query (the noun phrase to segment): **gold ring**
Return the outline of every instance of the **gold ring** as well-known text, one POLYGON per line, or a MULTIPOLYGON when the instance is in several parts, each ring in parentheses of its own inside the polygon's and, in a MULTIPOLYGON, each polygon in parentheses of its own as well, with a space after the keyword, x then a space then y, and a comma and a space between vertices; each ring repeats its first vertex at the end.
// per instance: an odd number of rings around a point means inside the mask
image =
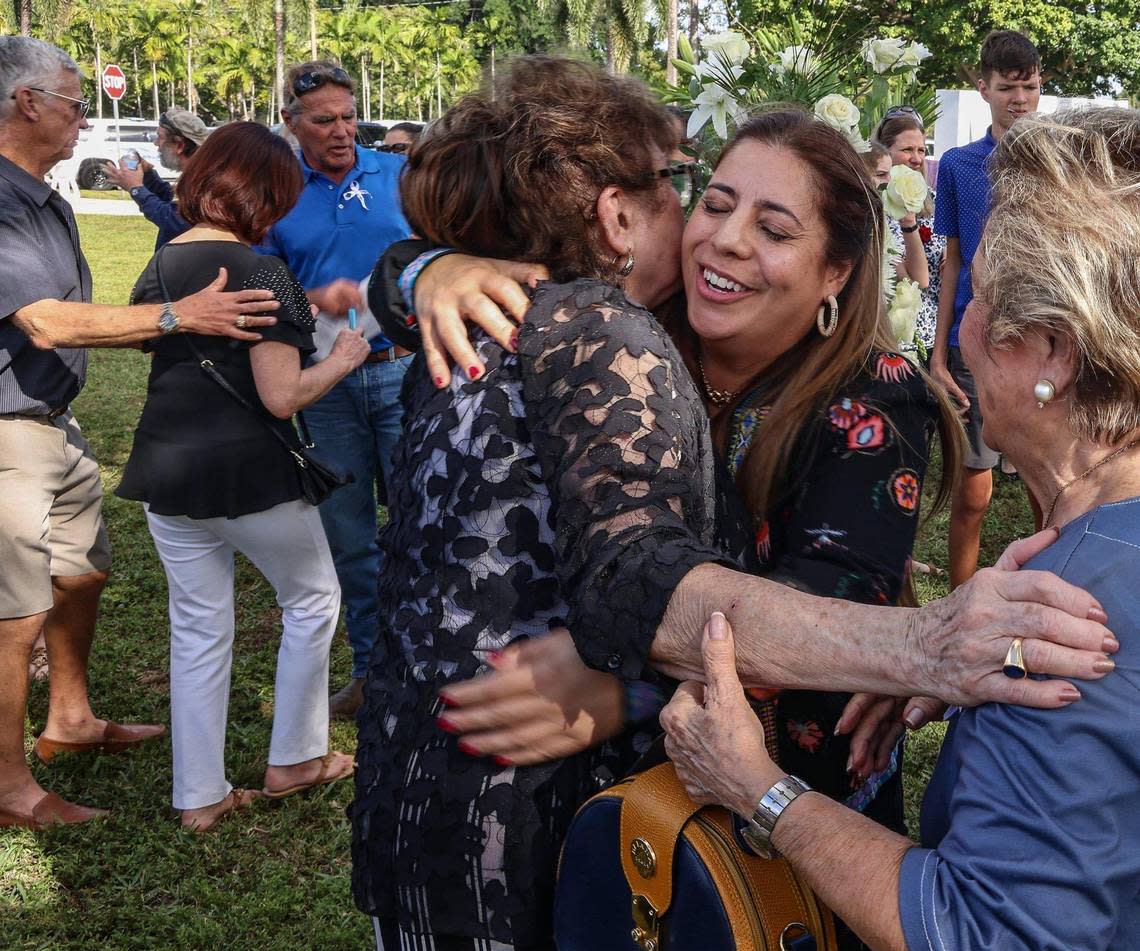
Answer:
POLYGON ((1002 671, 1006 676, 1012 679, 1023 679, 1029 674, 1024 662, 1022 645, 1024 640, 1019 637, 1014 637, 1004 659, 1002 671))
POLYGON ((246 315, 239 315, 236 319, 235 324, 237 328, 241 329, 246 326, 246 315))

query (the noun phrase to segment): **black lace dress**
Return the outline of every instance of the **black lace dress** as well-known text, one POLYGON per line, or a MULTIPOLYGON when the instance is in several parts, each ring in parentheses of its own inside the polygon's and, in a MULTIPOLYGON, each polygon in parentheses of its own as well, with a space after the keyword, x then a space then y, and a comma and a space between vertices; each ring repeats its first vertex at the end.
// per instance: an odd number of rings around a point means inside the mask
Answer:
POLYGON ((558 849, 578 804, 625 772, 658 732, 654 724, 564 760, 533 767, 504 767, 466 754, 436 724, 440 688, 487 670, 486 656, 519 638, 541 636, 565 624, 587 664, 629 680, 652 676, 645 663, 653 636, 678 581, 701 562, 735 565, 750 541, 738 504, 731 503, 716 464, 701 399, 671 340, 652 316, 609 285, 584 279, 569 285, 539 285, 515 356, 481 335, 474 342, 488 372, 472 383, 456 377, 448 390, 435 389, 419 357, 404 382, 405 431, 394 461, 380 594, 393 634, 375 646, 360 715, 353 825, 354 897, 361 910, 409 933, 489 938, 522 949, 552 949, 551 915, 558 849))

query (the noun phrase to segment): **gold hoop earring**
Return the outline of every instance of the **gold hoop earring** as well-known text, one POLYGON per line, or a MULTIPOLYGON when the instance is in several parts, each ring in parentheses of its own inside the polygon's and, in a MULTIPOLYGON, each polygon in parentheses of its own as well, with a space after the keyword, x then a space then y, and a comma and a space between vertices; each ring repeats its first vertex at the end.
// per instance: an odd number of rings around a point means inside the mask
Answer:
POLYGON ((830 295, 825 299, 826 303, 821 305, 817 312, 817 328, 820 334, 826 338, 831 337, 837 329, 839 314, 837 299, 834 295, 830 295), (829 310, 829 318, 825 321, 825 315, 829 310))
POLYGON ((628 277, 632 272, 635 266, 635 260, 632 248, 629 248, 627 252, 627 257, 625 263, 618 272, 618 276, 622 278, 628 277))

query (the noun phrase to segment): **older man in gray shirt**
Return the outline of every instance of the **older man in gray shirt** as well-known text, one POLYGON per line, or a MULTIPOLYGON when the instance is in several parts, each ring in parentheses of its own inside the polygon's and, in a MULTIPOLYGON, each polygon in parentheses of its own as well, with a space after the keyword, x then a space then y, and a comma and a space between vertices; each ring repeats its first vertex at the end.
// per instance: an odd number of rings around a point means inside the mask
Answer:
POLYGON ((221 294, 225 273, 201 292, 172 304, 109 308, 90 304, 92 282, 71 209, 43 180, 55 163, 71 155, 87 111, 76 64, 59 48, 27 37, 0 37, 0 551, 4 552, 0 581, 0 826, 42 827, 48 824, 82 822, 102 812, 70 803, 40 788, 27 767, 23 742, 29 655, 37 638, 43 631, 51 663, 51 697, 46 726, 35 751, 45 763, 58 753, 95 749, 114 753, 165 731, 160 725, 119 725, 96 717, 88 701, 86 676, 98 605, 111 561, 101 513, 102 488, 97 464, 68 406, 85 384, 88 346, 130 346, 160 334, 187 331, 260 339, 246 328, 276 322, 274 317, 252 315, 278 307, 268 290, 221 294))

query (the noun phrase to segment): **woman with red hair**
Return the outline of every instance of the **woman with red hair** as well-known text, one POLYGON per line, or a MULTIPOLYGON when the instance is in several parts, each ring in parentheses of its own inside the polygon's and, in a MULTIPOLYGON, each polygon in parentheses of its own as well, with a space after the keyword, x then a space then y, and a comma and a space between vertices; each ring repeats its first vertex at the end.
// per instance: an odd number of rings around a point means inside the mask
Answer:
POLYGON ((295 204, 303 183, 298 163, 285 141, 253 122, 228 124, 211 135, 177 185, 180 212, 193 227, 157 252, 134 286, 133 303, 175 300, 211 282, 222 268, 228 276, 227 289, 269 288, 280 302, 276 325, 264 328, 254 344, 179 333, 177 312, 168 305, 160 323, 165 335, 155 341, 146 400, 118 496, 144 502, 149 528, 168 577, 171 630, 171 690, 174 798, 184 826, 202 832, 261 794, 277 798, 351 774, 352 757, 328 751, 328 655, 339 612, 340 591, 317 509, 303 498, 296 460, 285 447, 299 445, 290 419, 362 363, 370 348, 358 331, 342 330, 328 359, 303 369, 303 355, 312 352, 313 315, 304 291, 282 261, 250 249, 295 204), (233 579, 235 550, 245 554, 275 588, 284 623, 277 667, 273 731, 262 793, 232 788, 225 776, 224 751, 234 628, 233 579))

